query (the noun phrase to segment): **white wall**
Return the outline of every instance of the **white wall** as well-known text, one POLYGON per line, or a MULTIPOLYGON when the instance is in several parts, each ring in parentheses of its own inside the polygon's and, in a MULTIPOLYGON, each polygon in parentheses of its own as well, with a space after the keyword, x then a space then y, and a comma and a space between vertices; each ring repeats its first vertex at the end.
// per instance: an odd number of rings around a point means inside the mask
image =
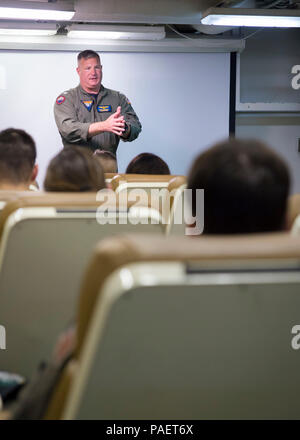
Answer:
MULTIPOLYGON (((129 161, 140 152, 153 152, 161 156, 169 165, 172 173, 186 173, 193 159, 200 151, 216 141, 228 135, 229 117, 229 54, 223 53, 103 53, 101 57, 103 66, 103 83, 106 87, 118 90, 127 95, 139 117, 144 129, 138 139, 131 143, 120 142, 118 151, 119 171, 124 171, 129 161)), ((38 162, 40 166, 39 183, 43 182, 46 167, 49 161, 61 148, 61 141, 53 117, 53 105, 56 98, 62 91, 77 85, 76 60, 76 52, 0 51, 0 94, 2 106, 0 125, 0 130, 12 126, 25 129, 35 138, 38 150, 38 162)))

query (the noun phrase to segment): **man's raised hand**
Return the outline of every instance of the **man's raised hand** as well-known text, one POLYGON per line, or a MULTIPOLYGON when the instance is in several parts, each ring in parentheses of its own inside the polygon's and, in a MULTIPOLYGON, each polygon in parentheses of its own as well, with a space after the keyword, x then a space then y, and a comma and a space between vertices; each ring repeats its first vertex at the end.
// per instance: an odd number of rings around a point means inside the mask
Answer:
POLYGON ((125 123, 124 116, 121 115, 121 108, 119 105, 115 113, 108 117, 105 121, 101 121, 93 123, 89 126, 88 132, 88 136, 91 137, 104 132, 110 132, 115 134, 121 136, 125 130, 125 123))
POLYGON ((105 122, 104 120, 105 126, 105 131, 108 131, 118 135, 121 136, 125 129, 125 122, 124 118, 121 114, 121 108, 119 105, 116 111, 116 112, 111 115, 105 122))

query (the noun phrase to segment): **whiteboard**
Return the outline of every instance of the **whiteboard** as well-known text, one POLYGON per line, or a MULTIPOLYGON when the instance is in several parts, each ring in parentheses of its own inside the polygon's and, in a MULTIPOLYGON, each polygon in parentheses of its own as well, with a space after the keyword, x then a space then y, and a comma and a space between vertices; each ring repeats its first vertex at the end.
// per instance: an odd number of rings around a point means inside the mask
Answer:
MULTIPOLYGON (((125 93, 140 119, 143 129, 138 139, 130 143, 120 142, 118 150, 119 171, 124 172, 129 161, 136 155, 142 152, 152 152, 162 157, 168 164, 173 174, 186 174, 195 156, 213 143, 228 136, 229 130, 229 107, 230 53, 104 53, 100 56, 103 67, 103 86, 125 93)), ((0 55, 0 87, 1 107, 0 130, 10 127, 25 129, 33 136, 37 144, 39 171, 38 182, 42 186, 48 161, 63 147, 54 119, 53 108, 56 97, 63 91, 78 85, 78 76, 76 72, 77 52, 27 51, 15 51, 1 50, 0 55)))

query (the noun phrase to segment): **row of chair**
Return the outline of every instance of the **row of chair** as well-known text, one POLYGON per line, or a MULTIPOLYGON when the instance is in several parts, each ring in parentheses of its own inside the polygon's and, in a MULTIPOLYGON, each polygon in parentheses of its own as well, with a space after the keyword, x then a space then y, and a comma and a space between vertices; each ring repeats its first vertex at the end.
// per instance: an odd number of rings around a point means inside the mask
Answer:
MULTIPOLYGON (((182 237, 164 238, 166 231, 160 210, 150 205, 138 206, 115 192, 107 191, 105 200, 96 200, 96 194, 10 193, 0 194, 4 204, 0 217, 0 324, 6 327, 7 350, 0 350, 1 368, 30 377, 41 359, 48 359, 57 336, 72 320, 76 320, 78 331, 76 357, 67 367, 50 404, 47 418, 111 418, 270 417, 288 417, 292 413, 284 408, 290 401, 298 409, 292 383, 298 365, 297 354, 291 347, 291 329, 297 322, 297 293, 299 286, 299 239, 286 234, 271 235, 236 239, 221 237, 217 239, 182 237), (291 367, 291 377, 280 382, 280 356, 288 356, 283 368, 283 375, 291 367), (84 279, 85 268, 96 243, 105 237, 109 240, 99 245, 84 279), (256 381, 266 388, 261 395, 261 403, 255 408, 255 401, 259 396, 254 386, 256 381), (226 371, 232 370, 214 391, 214 384, 221 375, 222 365, 226 371), (251 360, 240 372, 240 362, 248 353, 251 360), (273 361, 275 370, 268 383, 267 374, 273 361), (248 387, 246 377, 252 368, 255 373, 248 387), (135 366, 139 368, 134 379, 127 371, 135 366), (66 392, 58 405, 56 393, 61 396, 61 385, 66 392), (121 238, 114 235, 133 232, 135 236, 121 238), (96 403, 103 394, 105 408, 96 403), (200 348, 194 355, 190 350, 198 344, 200 348), (281 390, 283 397, 281 404, 276 398, 281 390), (133 400, 126 406, 129 390, 133 400), (214 340, 218 341, 218 356, 215 351, 214 340), (273 354, 268 352, 268 344, 275 350, 273 354), (92 400, 84 404, 86 393, 92 400), (246 383, 242 392, 238 383, 246 383), (148 234, 137 238, 136 232, 148 234), (264 361, 264 348, 269 355, 264 361), (73 378, 74 364, 78 373, 73 378), (181 371, 185 381, 179 382, 181 371), (278 347, 274 347, 274 340, 279 340, 278 347), (119 365, 129 382, 120 373, 119 365), (200 382, 197 373, 204 373, 200 382), (82 283, 79 303, 77 296, 82 283), (89 393, 100 389, 101 394, 89 393), (117 339, 121 332, 125 339, 117 339), (100 379, 97 371, 104 372, 100 379), (224 382, 229 389, 223 391, 224 382), (246 348, 242 350, 243 340, 246 348)), ((184 182, 175 193, 171 206, 173 210, 185 187, 184 182)))
POLYGON ((58 334, 74 317, 74 308, 82 274, 93 247, 101 238, 127 232, 139 232, 164 234, 164 229, 159 212, 150 207, 131 207, 130 203, 116 206, 114 193, 108 191, 106 201, 101 202, 96 200, 96 194, 37 193, 18 196, 7 202, 0 215, 0 323, 6 327, 7 349, 0 352, 0 367, 9 371, 15 371, 27 377, 31 375, 40 361, 49 358, 53 345, 58 334), (105 202, 105 211, 99 210, 105 202))
MULTIPOLYGON (((53 345, 58 334, 74 317, 74 305, 78 293, 81 276, 93 247, 100 239, 122 233, 135 232, 165 234, 171 230, 172 226, 164 224, 158 203, 154 205, 136 204, 134 198, 120 196, 112 191, 104 191, 100 196, 93 193, 84 193, 2 192, 0 195, 3 205, 0 215, 0 323, 5 326, 7 334, 7 350, 0 352, 1 368, 30 377, 39 361, 49 358, 53 345)), ((175 226, 184 233, 184 224, 175 226)), ((171 208, 174 212, 173 201, 168 201, 172 204, 171 208)))
MULTIPOLYGON (((162 237, 168 232, 176 230, 179 235, 184 235, 185 225, 163 224, 161 213, 151 206, 135 206, 135 202, 127 202, 123 206, 113 192, 107 192, 105 200, 97 201, 95 194, 32 193, 6 193, 6 204, 0 215, 0 324, 5 326, 7 331, 7 350, 0 352, 2 368, 13 371, 17 369, 19 373, 29 377, 40 359, 48 357, 58 332, 65 327, 74 316, 74 306, 81 278, 93 247, 100 239, 123 233, 156 233, 162 237), (101 207, 106 207, 102 212, 101 207)), ((182 196, 182 186, 175 199, 182 196)))
POLYGON ((300 237, 279 233, 253 236, 191 238, 187 237, 166 238, 138 235, 107 238, 97 245, 84 277, 77 307, 77 344, 74 357, 66 366, 51 398, 46 415, 47 419, 168 419, 298 419, 300 414, 299 393, 300 344, 292 342, 297 336, 295 329, 299 328, 300 289, 300 237))
MULTIPOLYGON (((1 206, 0 225, 0 323, 5 326, 7 334, 7 350, 0 351, 1 361, 1 368, 17 372, 29 378, 40 360, 49 358, 53 345, 58 334, 74 317, 74 306, 82 274, 88 258, 95 243, 102 238, 126 232, 139 232, 164 234, 171 230, 170 225, 165 225, 158 204, 136 204, 133 197, 125 198, 123 193, 119 199, 117 192, 107 191, 97 198, 96 194, 88 193, 84 194, 2 191, 0 195, 1 206)), ((178 179, 172 175, 170 189, 176 188, 178 179)), ((169 206, 174 202, 170 199, 169 206)))

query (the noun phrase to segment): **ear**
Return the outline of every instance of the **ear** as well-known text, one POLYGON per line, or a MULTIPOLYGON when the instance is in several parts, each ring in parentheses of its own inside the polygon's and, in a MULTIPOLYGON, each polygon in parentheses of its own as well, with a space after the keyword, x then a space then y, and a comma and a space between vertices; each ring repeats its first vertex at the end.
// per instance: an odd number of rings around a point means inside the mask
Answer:
POLYGON ((35 164, 33 168, 32 174, 31 177, 31 182, 34 182, 35 181, 38 174, 38 164, 35 164))
POLYGON ((80 73, 80 70, 78 66, 76 69, 76 70, 79 76, 80 73))

